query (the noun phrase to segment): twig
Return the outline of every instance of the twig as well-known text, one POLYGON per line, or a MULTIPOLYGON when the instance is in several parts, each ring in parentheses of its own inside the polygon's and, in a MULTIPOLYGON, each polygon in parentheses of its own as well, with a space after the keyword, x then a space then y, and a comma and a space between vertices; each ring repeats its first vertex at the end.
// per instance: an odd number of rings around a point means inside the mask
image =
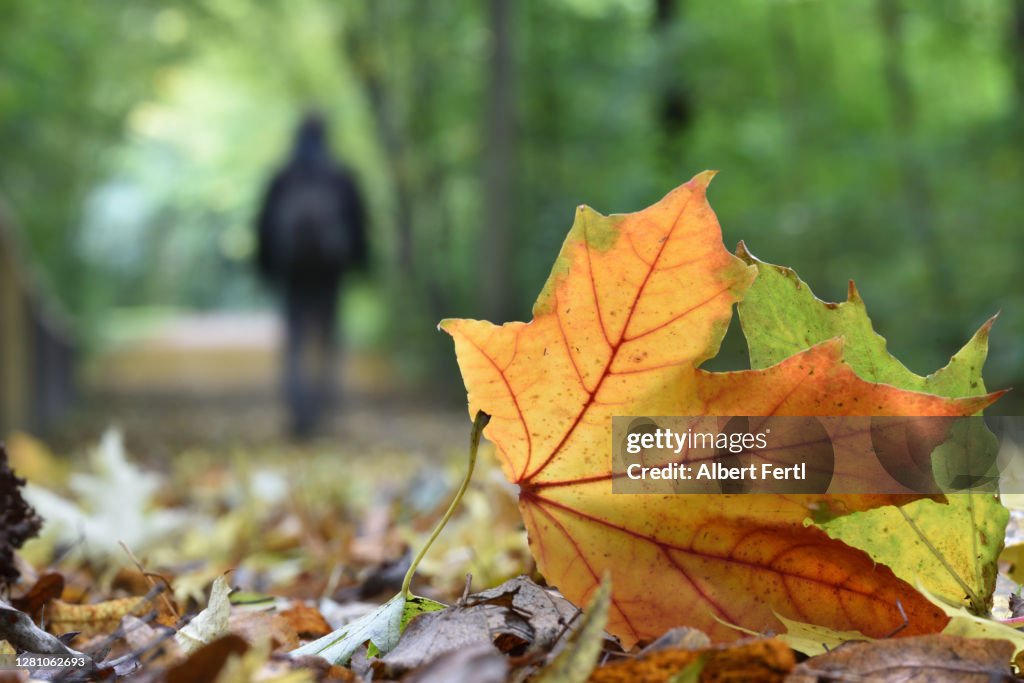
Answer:
MULTIPOLYGON (((117 542, 126 553, 146 580, 150 586, 151 591, 157 589, 156 584, 152 577, 154 575, 159 577, 165 585, 168 590, 172 588, 169 581, 161 575, 148 572, 122 539, 117 542)), ((177 610, 167 597, 163 590, 159 590, 158 594, 161 600, 171 615, 173 615, 177 621, 181 616, 177 610)))

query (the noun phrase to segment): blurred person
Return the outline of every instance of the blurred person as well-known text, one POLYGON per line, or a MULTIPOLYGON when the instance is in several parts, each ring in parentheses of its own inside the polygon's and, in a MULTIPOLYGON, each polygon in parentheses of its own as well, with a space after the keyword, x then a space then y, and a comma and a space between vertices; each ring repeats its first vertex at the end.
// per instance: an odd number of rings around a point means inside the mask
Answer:
POLYGON ((314 434, 324 411, 333 403, 337 339, 336 309, 342 276, 348 271, 367 266, 367 246, 362 198, 350 171, 333 158, 328 145, 326 124, 322 117, 310 112, 299 123, 290 156, 272 178, 266 190, 257 221, 257 265, 262 276, 281 298, 286 336, 284 351, 284 389, 293 437, 304 438, 314 434))

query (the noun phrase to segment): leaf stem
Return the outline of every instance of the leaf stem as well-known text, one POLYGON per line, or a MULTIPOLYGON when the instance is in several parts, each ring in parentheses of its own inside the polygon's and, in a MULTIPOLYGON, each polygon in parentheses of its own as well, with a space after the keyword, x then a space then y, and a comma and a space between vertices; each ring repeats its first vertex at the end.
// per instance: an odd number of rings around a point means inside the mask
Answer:
POLYGON ((407 597, 411 596, 409 589, 414 575, 419 564, 435 540, 453 515, 470 483, 475 467, 481 434, 490 419, 490 415, 481 411, 475 415, 470 439, 468 468, 465 476, 449 507, 417 555, 410 564, 403 581, 400 594, 407 597))

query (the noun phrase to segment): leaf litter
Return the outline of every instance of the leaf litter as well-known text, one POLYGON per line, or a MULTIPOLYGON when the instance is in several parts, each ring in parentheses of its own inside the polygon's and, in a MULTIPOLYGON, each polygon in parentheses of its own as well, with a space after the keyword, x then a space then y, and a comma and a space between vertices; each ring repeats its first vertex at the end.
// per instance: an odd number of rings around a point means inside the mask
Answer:
MULTIPOLYGON (((498 449, 483 448, 481 470, 457 513, 417 571, 415 587, 424 597, 403 591, 389 601, 414 549, 421 547, 462 469, 462 456, 431 461, 410 472, 407 454, 308 453, 284 465, 281 451, 223 453, 189 449, 173 462, 147 468, 133 463, 115 432, 104 438, 88 462, 71 467, 46 452, 45 444, 15 434, 15 471, 32 471, 27 488, 4 468, 0 495, 16 502, 23 494, 47 522, 38 539, 20 547, 34 530, 32 506, 11 503, 0 531, 0 567, 13 579, 9 601, 1 604, 0 654, 39 647, 54 653, 86 653, 91 667, 45 672, 46 679, 90 680, 100 676, 154 681, 581 681, 819 680, 885 676, 886 680, 1009 680, 1016 630, 964 610, 942 572, 923 572, 926 555, 908 565, 838 528, 804 526, 813 509, 809 500, 734 513, 713 507, 709 526, 731 553, 746 550, 729 539, 754 527, 780 548, 795 534, 811 540, 810 551, 755 581, 721 583, 715 604, 737 609, 758 635, 724 643, 722 620, 677 607, 687 592, 664 591, 641 602, 645 628, 626 627, 624 597, 660 584, 643 552, 628 561, 586 531, 586 548, 557 528, 567 520, 547 495, 559 478, 576 476, 557 443, 577 382, 592 398, 603 381, 601 362, 618 374, 652 372, 679 384, 652 382, 630 410, 669 415, 697 396, 708 410, 750 412, 752 392, 768 400, 811 369, 831 382, 830 392, 867 398, 893 410, 973 413, 996 398, 979 385, 985 339, 976 337, 956 358, 972 361, 927 378, 896 379, 866 373, 864 356, 885 357, 854 289, 844 314, 832 319, 811 300, 796 301, 782 320, 803 319, 814 330, 784 349, 751 346, 754 371, 719 376, 695 370, 702 359, 715 353, 733 302, 739 302, 745 330, 770 330, 780 320, 752 322, 758 288, 772 283, 754 277, 775 268, 742 251, 738 260, 722 251, 716 223, 702 196, 709 176, 700 176, 675 198, 701 190, 681 232, 696 240, 677 254, 673 229, 663 240, 652 227, 662 210, 608 218, 583 208, 535 310, 550 325, 577 308, 568 335, 590 334, 564 350, 544 381, 563 382, 560 402, 527 407, 541 456, 519 457, 507 412, 498 411, 488 432, 498 449), (821 615, 771 598, 772 574, 799 576, 799 563, 818 562, 832 553, 835 564, 875 577, 871 590, 891 591, 891 608, 873 625, 877 635, 909 613, 921 632, 946 630, 898 640, 859 637, 800 617, 821 615), (641 265, 663 251, 676 256, 690 249, 699 283, 701 268, 718 270, 682 297, 702 305, 700 287, 717 285, 709 299, 714 312, 696 317, 683 311, 687 323, 697 323, 680 337, 670 312, 642 301, 637 313, 620 300, 615 268, 600 259, 615 258, 624 233, 641 265), (658 345, 633 344, 626 355, 590 355, 591 333, 623 333, 625 346, 650 336, 658 345), (470 567, 478 582, 497 587, 470 594, 461 576, 470 567), (521 511, 537 555, 538 568, 524 545, 521 511), (770 612, 744 609, 746 594, 762 599, 770 612), (655 363, 676 363, 683 373, 658 374, 655 363), (816 638, 833 651, 806 658, 816 638), (570 305, 587 295, 599 304, 596 310, 570 305), (611 274, 611 280, 579 279, 579 272, 611 274)), ((940 548, 961 578, 986 601, 992 596, 992 547, 958 561, 956 551, 940 548)), ((790 399, 787 410, 835 411, 813 388, 790 399)), ((555 343, 516 347, 502 363, 548 356, 555 343)), ((446 330, 467 340, 485 323, 446 322, 446 330)), ((867 517, 891 509, 855 499, 844 509, 867 517)), ((949 521, 979 530, 978 508, 949 521)), ((470 385, 470 404, 478 410, 487 392, 470 385)), ((1002 507, 984 500, 998 526, 1002 507)), ((608 503, 586 490, 586 505, 608 503)), ((672 526, 693 524, 684 511, 672 526)), ((652 520, 670 519, 654 504, 652 520)), ((663 291, 674 276, 651 285, 663 291)))

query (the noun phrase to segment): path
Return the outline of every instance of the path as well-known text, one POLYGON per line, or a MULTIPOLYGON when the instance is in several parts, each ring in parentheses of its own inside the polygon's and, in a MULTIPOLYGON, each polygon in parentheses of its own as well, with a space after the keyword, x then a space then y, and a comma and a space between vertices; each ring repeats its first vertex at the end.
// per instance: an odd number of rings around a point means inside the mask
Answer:
MULTIPOLYGON (((155 458, 171 456, 185 448, 267 448, 282 444, 285 416, 277 397, 279 327, 274 316, 260 313, 217 313, 174 316, 99 353, 83 372, 83 394, 80 407, 67 427, 54 436, 56 442, 70 446, 92 442, 107 425, 117 425, 125 431, 129 444, 155 458)), ((342 445, 345 450, 375 451, 382 449, 435 453, 463 447, 469 431, 468 417, 458 406, 438 406, 436 402, 413 398, 400 385, 385 357, 349 353, 343 358, 341 373, 342 403, 311 447, 324 448, 342 445)))

